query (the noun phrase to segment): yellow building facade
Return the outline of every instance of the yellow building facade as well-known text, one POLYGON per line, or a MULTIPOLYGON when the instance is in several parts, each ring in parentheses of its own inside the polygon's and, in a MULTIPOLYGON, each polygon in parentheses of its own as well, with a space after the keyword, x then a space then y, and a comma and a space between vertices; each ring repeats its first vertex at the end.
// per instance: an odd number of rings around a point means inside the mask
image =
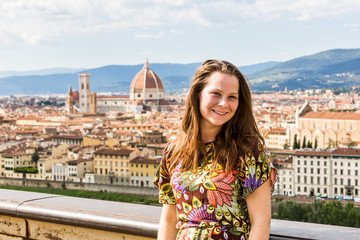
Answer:
POLYGON ((128 184, 130 175, 130 160, 134 159, 137 155, 136 150, 124 149, 117 150, 113 149, 100 149, 94 153, 94 168, 95 182, 98 183, 123 184, 128 184))
POLYGON ((149 187, 154 187, 152 180, 155 174, 160 162, 160 158, 139 156, 130 161, 130 171, 131 175, 130 179, 130 183, 132 186, 149 187))

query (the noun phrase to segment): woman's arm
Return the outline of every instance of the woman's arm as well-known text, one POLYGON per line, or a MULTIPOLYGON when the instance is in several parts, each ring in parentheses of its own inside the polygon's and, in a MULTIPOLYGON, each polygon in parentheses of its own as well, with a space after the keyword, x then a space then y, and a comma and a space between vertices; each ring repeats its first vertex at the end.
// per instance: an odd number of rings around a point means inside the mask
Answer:
POLYGON ((249 240, 260 240, 264 239, 268 240, 270 232, 271 212, 271 181, 272 180, 268 179, 252 193, 245 198, 247 205, 249 215, 251 224, 251 228, 249 238, 249 240))
POLYGON ((173 205, 163 204, 162 212, 161 214, 159 226, 158 235, 158 240, 171 240, 176 239, 176 237, 178 230, 176 229, 177 217, 176 209, 176 205, 173 205))

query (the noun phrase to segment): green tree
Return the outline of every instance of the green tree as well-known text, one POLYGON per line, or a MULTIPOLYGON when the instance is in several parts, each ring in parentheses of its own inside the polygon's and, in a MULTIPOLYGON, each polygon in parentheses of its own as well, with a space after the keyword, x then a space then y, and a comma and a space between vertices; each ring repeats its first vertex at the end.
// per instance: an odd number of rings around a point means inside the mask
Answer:
POLYGON ((303 138, 302 148, 306 148, 307 144, 306 146, 306 137, 303 138))
POLYGON ((316 139, 315 137, 314 148, 317 149, 318 145, 317 137, 316 139))
POLYGON ((39 156, 38 151, 39 150, 35 149, 34 154, 33 152, 31 159, 32 157, 32 161, 35 163, 35 167, 37 167, 37 163, 40 157, 39 156))
POLYGON ((307 148, 312 148, 312 144, 309 140, 307 143, 307 148))
POLYGON ((295 134, 294 138, 293 149, 298 149, 299 148, 298 145, 297 134, 295 134))

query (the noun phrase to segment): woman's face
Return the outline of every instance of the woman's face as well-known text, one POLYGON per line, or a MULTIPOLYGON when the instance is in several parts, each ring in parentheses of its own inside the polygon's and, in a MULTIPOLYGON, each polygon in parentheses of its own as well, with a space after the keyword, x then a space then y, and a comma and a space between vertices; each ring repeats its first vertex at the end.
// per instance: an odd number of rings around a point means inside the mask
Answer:
POLYGON ((200 122, 200 126, 202 130, 211 129, 220 131, 222 126, 231 119, 234 115, 237 109, 239 102, 239 84, 238 79, 234 76, 226 74, 219 72, 215 72, 209 76, 208 82, 203 89, 200 94, 200 111, 202 118, 200 122))

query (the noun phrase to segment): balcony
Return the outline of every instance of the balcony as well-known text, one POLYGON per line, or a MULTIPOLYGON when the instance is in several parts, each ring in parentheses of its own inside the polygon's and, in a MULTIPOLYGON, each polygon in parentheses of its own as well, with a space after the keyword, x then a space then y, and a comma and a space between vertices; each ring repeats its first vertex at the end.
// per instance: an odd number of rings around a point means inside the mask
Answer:
MULTIPOLYGON (((129 239, 134 240, 147 239, 156 239, 156 235, 158 227, 158 222, 161 212, 161 207, 108 201, 78 198, 47 194, 0 189, 0 239, 19 240, 51 239, 58 240, 77 239, 81 240, 110 239, 129 239)), ((360 229, 336 226, 277 220, 272 220, 271 227, 271 235, 270 239, 276 240, 295 239, 357 239, 360 235, 360 229)))

